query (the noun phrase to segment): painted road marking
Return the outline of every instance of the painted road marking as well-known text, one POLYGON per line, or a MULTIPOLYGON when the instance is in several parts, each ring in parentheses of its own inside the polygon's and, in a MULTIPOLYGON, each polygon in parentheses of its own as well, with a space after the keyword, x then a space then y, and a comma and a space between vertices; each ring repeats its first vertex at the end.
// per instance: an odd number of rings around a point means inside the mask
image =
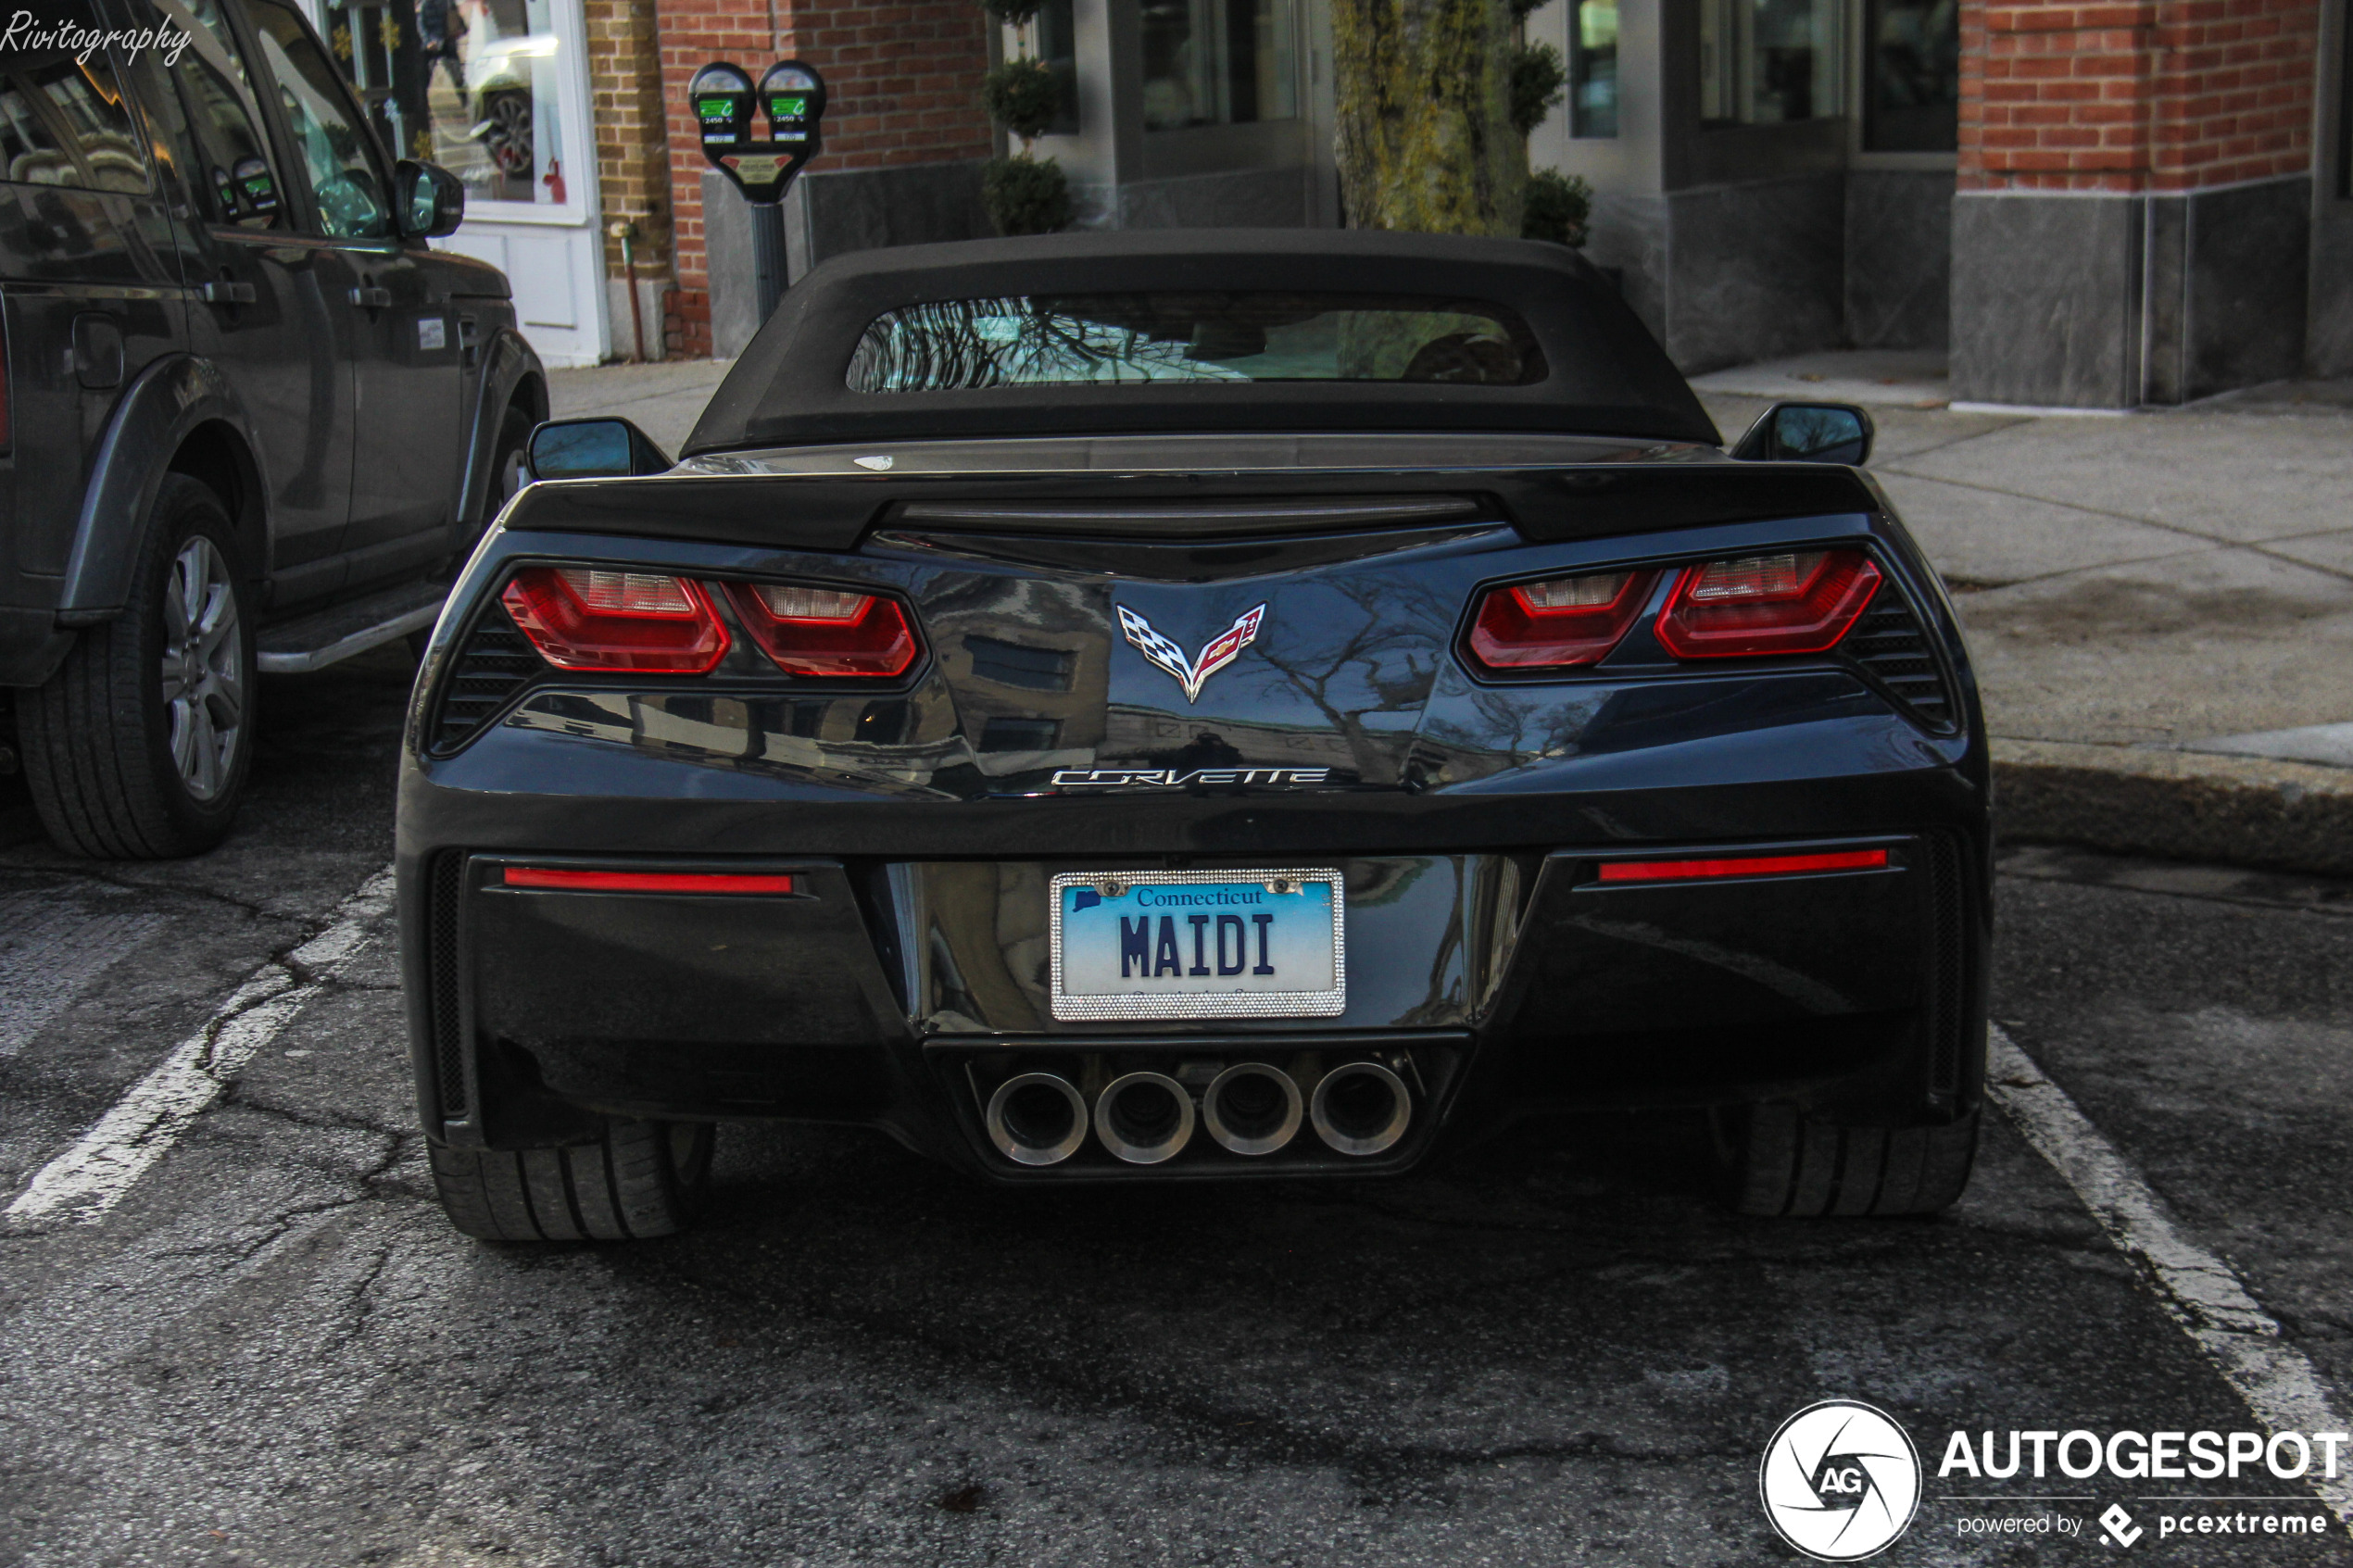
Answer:
POLYGON ((148 913, 94 913, 59 887, 15 895, 0 901, 0 1059, 15 1055, 58 1014, 71 1005, 93 980, 145 941, 168 922, 163 916, 148 913))
POLYGON ((372 876, 339 906, 328 928, 281 959, 271 960, 248 977, 199 1028, 107 1111, 76 1144, 44 1167, 0 1217, 16 1223, 57 1220, 88 1223, 101 1219, 168 1150, 255 1055, 265 1047, 316 997, 392 906, 394 873, 388 867, 372 876))
MULTIPOLYGON (((2282 1338, 2279 1323, 2259 1306, 2227 1262, 2185 1237, 2164 1201, 2129 1161, 1998 1025, 1990 1029, 1988 1091, 2030 1143, 2067 1181, 2116 1247, 2145 1266, 2166 1311, 2212 1361, 2268 1430, 2307 1432, 2343 1430, 2324 1383, 2309 1359, 2282 1338)), ((2353 1476, 2309 1479, 2313 1489, 2344 1524, 2353 1529, 2353 1476)))

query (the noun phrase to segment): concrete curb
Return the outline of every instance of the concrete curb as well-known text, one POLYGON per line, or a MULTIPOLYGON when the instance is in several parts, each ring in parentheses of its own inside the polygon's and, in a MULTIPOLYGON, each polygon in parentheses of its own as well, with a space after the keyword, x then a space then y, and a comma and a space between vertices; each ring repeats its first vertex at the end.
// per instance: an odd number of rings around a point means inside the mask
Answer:
POLYGON ((1996 830, 2004 841, 2074 844, 2102 850, 2353 876, 2353 771, 2271 759, 2129 747, 1996 738, 1993 744, 1996 830))

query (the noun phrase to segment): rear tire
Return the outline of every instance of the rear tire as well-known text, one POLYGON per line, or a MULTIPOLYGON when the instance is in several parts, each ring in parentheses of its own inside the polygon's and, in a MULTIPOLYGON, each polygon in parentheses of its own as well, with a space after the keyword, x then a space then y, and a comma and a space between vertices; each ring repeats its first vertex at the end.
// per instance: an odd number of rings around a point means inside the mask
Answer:
POLYGON ((429 1140, 429 1155, 440 1202, 453 1225, 466 1236, 489 1241, 621 1241, 673 1235, 690 1227, 707 1194, 715 1131, 710 1123, 666 1123, 609 1117, 599 1141, 562 1148, 512 1151, 468 1149, 429 1140))
POLYGON ((1717 1119, 1718 1153, 1730 1182, 1732 1205, 1743 1214, 1787 1217, 1929 1215, 1940 1212, 1959 1199, 1969 1179, 1980 1128, 1977 1111, 1944 1126, 1891 1129, 1848 1125, 1804 1116, 1792 1106, 1766 1105, 1717 1119))
POLYGON ((27 779, 44 826, 60 848, 99 859, 158 859, 193 855, 218 845, 231 831, 255 749, 253 626, 232 521, 214 492, 187 475, 167 474, 156 499, 145 555, 135 565, 123 615, 85 630, 50 683, 19 697, 19 721, 27 779))

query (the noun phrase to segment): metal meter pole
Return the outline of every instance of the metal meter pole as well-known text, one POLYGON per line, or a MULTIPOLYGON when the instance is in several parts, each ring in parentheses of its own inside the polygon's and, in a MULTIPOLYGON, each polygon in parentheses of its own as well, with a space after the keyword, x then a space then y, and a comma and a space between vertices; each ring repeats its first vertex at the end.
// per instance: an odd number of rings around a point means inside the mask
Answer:
POLYGON ((748 204, 751 229, 754 291, 759 321, 765 323, 781 302, 789 282, 784 208, 781 200, 748 204))

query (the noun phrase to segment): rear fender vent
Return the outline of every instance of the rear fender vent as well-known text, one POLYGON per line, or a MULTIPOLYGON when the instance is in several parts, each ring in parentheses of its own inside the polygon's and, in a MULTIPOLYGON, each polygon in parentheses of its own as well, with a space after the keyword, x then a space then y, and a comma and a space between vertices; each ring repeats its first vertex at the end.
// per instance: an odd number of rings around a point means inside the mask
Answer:
POLYGON ((432 733, 430 751, 445 755, 463 746, 547 668, 498 602, 489 605, 452 657, 432 733))
POLYGON ((458 927, 463 892, 464 853, 457 850, 442 850, 432 857, 427 881, 428 901, 427 917, 430 1046, 442 1118, 460 1121, 467 1114, 470 1099, 461 1022, 458 927))
POLYGON ((1925 839, 1933 944, 1925 1018, 1931 1046, 1931 1090, 1948 1097, 1957 1092, 1966 1023, 1966 912, 1959 851, 1949 835, 1935 833, 1925 839))
POLYGON ((1956 704, 1944 667, 1910 602, 1892 578, 1883 583, 1840 648, 1931 729, 1950 731, 1957 722, 1956 704))

